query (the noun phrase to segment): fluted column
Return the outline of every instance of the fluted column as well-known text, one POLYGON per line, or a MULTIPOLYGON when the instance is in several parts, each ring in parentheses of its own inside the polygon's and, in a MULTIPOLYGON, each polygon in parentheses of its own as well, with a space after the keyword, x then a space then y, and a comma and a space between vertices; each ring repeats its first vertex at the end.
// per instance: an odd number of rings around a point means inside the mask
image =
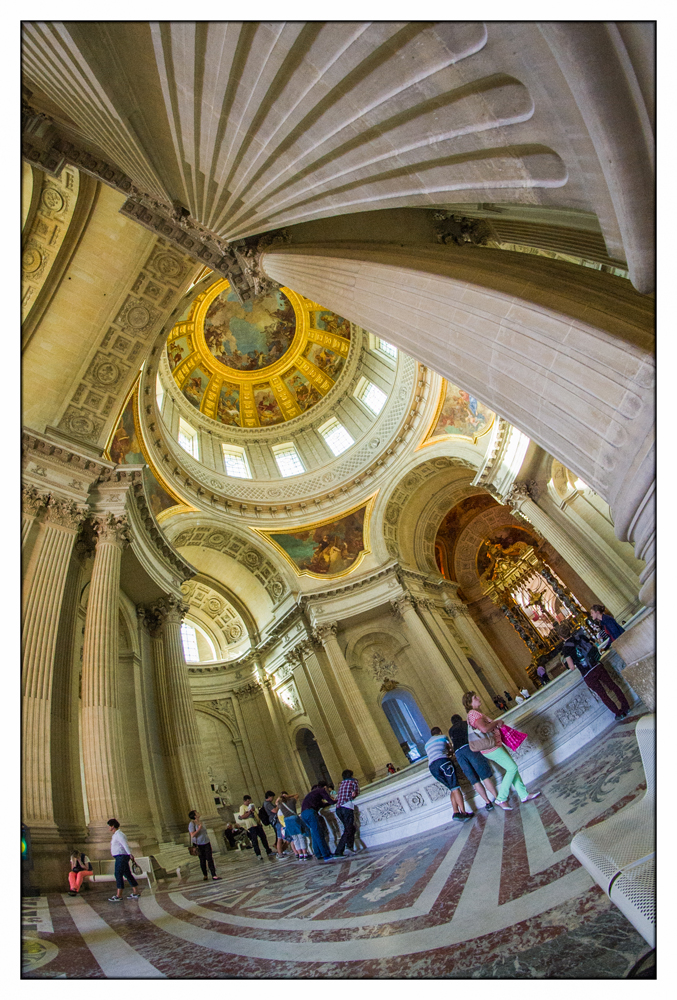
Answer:
POLYGON ((119 640, 118 636, 120 573, 122 552, 129 540, 126 516, 107 514, 94 519, 94 530, 97 536, 96 548, 87 608, 83 652, 82 683, 82 735, 84 770, 90 822, 90 843, 103 844, 110 837, 106 822, 112 815, 125 824, 128 835, 134 818, 125 766, 118 686, 118 666, 119 640))
POLYGON ((152 609, 161 621, 164 651, 164 676, 171 719, 170 738, 172 750, 176 758, 186 798, 184 805, 186 816, 189 810, 198 809, 206 823, 219 822, 210 788, 202 752, 195 709, 191 693, 181 637, 181 622, 189 606, 172 595, 168 595, 154 604, 152 609))
POLYGON ((278 749, 278 767, 283 769, 282 780, 286 782, 286 790, 290 793, 303 787, 303 779, 297 767, 296 756, 293 751, 288 727, 282 716, 278 697, 273 688, 273 682, 271 676, 264 676, 262 683, 267 707, 276 737, 276 741, 278 749))
POLYGON ((451 631, 440 622, 434 602, 428 598, 414 598, 414 607, 456 680, 464 691, 475 690, 481 699, 490 698, 490 694, 468 660, 458 641, 451 631))
POLYGON ((56 644, 66 580, 73 548, 80 525, 87 514, 73 502, 50 499, 46 505, 44 522, 40 527, 24 605, 22 686, 23 700, 23 794, 22 813, 24 822, 37 834, 37 828, 55 832, 52 774, 52 703, 56 644))
POLYGON ((386 772, 386 766, 390 759, 390 754, 371 715, 337 640, 337 623, 327 623, 318 626, 315 633, 321 642, 328 659, 339 690, 346 704, 349 715, 362 742, 367 758, 363 765, 368 777, 379 776, 386 772))
POLYGON ((392 612, 396 618, 403 623, 415 660, 415 666, 423 685, 422 700, 425 706, 424 711, 432 725, 443 726, 450 717, 453 712, 463 713, 462 696, 467 689, 452 672, 416 611, 411 596, 405 595, 391 602, 392 612))
POLYGON ((456 602, 448 602, 445 606, 445 612, 452 621, 462 639, 467 645, 471 652, 480 662, 481 668, 487 672, 490 681, 496 689, 497 694, 502 695, 504 690, 512 684, 513 680, 510 673, 495 652, 470 615, 466 606, 456 602))
POLYGON ((170 796, 170 801, 160 803, 161 820, 167 827, 168 840, 182 833, 185 827, 183 813, 184 798, 181 774, 175 754, 171 738, 171 710, 166 672, 164 648, 161 623, 149 609, 139 604, 137 608, 137 615, 141 625, 149 630, 158 717, 159 739, 164 765, 166 785, 170 796))
POLYGON ((506 497, 507 501, 516 513, 522 513, 535 528, 556 550, 562 556, 613 615, 620 613, 627 603, 625 596, 601 570, 594 558, 587 552, 544 510, 538 504, 532 497, 530 487, 525 483, 515 483, 506 497))

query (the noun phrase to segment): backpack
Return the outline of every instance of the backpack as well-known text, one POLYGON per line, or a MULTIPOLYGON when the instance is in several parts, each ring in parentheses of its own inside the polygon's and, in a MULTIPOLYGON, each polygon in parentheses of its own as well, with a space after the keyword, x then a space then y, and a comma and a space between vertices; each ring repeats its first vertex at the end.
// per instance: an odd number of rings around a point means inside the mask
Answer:
POLYGON ((271 821, 267 811, 263 804, 258 811, 258 816, 261 823, 265 826, 272 826, 271 821))
POLYGON ((571 638, 574 640, 574 651, 579 669, 584 676, 599 663, 601 659, 598 647, 586 637, 582 635, 575 635, 571 638))

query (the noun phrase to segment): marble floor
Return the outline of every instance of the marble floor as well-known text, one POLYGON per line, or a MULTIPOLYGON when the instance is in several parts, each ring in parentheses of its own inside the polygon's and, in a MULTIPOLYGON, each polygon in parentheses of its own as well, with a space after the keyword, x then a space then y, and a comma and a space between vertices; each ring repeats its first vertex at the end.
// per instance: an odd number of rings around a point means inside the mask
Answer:
POLYGON ((251 851, 231 853, 218 860, 224 881, 204 883, 199 872, 185 880, 160 882, 155 893, 144 890, 141 899, 109 904, 110 884, 95 884, 79 898, 57 893, 23 901, 23 978, 381 978, 623 978, 650 949, 570 853, 570 840, 577 830, 606 818, 644 792, 644 776, 634 732, 637 714, 613 725, 592 744, 533 784, 544 792, 538 800, 522 805, 512 796, 513 812, 480 812, 472 822, 453 824, 417 837, 365 851, 333 863, 257 860, 251 851))

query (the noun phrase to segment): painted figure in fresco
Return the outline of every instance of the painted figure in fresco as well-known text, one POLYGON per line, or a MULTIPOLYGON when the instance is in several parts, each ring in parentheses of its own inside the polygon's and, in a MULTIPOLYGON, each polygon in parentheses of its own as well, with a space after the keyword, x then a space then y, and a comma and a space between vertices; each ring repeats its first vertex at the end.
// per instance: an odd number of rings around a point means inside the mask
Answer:
POLYGON ((183 359, 184 353, 184 348, 174 342, 168 349, 168 358, 171 370, 173 371, 183 359))
POLYGON ((230 290, 225 290, 212 302, 205 317, 204 334, 206 344, 213 355, 226 366, 243 371, 256 371, 275 363, 288 349, 295 335, 296 321, 293 305, 282 292, 278 291, 257 297, 254 301, 242 305, 236 301, 230 290))
POLYGON ((305 354, 312 363, 331 379, 335 380, 342 368, 344 363, 344 358, 327 348, 316 345, 312 345, 310 349, 305 354))
POLYGON ((217 418, 222 422, 229 425, 240 425, 239 404, 239 392, 236 390, 228 390, 222 388, 217 407, 217 418))
POLYGON ((310 383, 300 374, 296 374, 286 380, 288 387, 293 394, 299 407, 305 411, 323 398, 318 389, 310 383))
POLYGON ((261 424, 268 424, 275 423, 282 419, 282 415, 279 409, 276 399, 271 391, 257 392, 256 401, 256 406, 261 424))
POLYGON ((342 317, 330 312, 317 313, 317 320, 318 328, 325 330, 328 333, 340 336, 346 339, 350 339, 351 333, 350 322, 342 317))
POLYGON ((195 407, 199 409, 203 392, 202 387, 202 381, 200 377, 190 377, 188 381, 184 386, 182 390, 185 398, 195 407))

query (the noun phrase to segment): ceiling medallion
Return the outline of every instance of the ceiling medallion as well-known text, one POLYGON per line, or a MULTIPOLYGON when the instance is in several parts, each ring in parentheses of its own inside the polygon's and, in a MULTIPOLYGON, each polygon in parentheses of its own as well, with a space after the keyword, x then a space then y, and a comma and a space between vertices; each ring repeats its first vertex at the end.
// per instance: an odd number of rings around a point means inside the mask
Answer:
POLYGON ((186 400, 198 411, 219 422, 232 427, 267 427, 292 419, 320 401, 332 387, 339 376, 349 353, 351 338, 350 323, 287 288, 273 289, 244 304, 239 301, 227 279, 216 282, 194 300, 186 319, 175 324, 166 343, 168 361, 177 385, 186 400))

